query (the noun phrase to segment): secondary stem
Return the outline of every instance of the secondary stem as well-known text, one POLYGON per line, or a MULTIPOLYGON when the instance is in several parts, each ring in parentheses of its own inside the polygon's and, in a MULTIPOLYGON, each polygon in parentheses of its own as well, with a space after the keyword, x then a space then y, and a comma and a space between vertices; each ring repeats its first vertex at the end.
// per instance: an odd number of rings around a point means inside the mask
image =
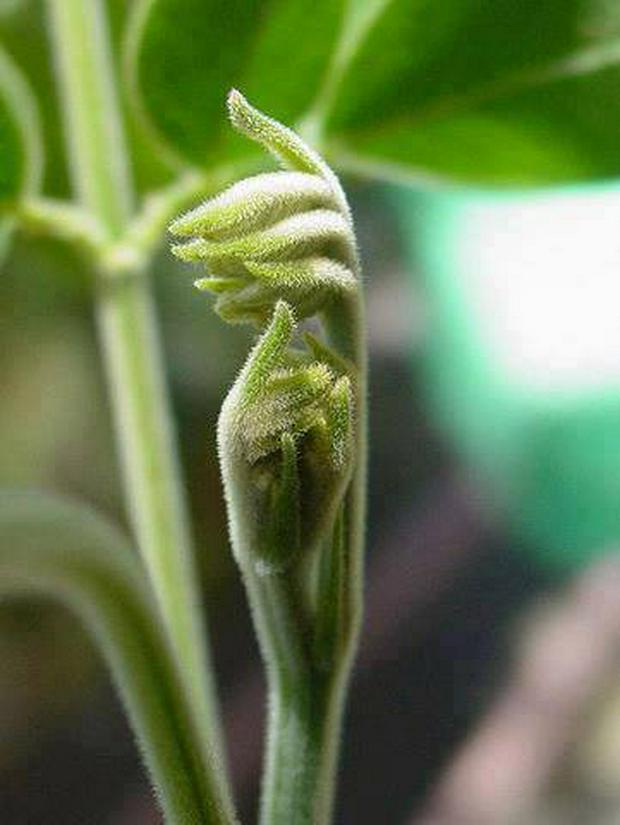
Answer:
POLYGON ((354 298, 334 303, 324 317, 324 326, 329 343, 354 364, 356 370, 355 393, 355 466, 352 480, 344 502, 344 548, 336 547, 331 552, 344 552, 341 569, 342 585, 340 592, 342 603, 339 613, 334 661, 329 669, 314 676, 316 738, 320 741, 320 762, 318 771, 316 797, 313 825, 329 823, 332 819, 341 735, 348 689, 359 640, 363 615, 363 597, 367 456, 367 359, 364 331, 364 305, 361 288, 354 298))
MULTIPOLYGON (((176 457, 158 335, 147 276, 137 262, 120 272, 100 271, 97 314, 131 516, 136 535, 183 678, 200 720, 202 735, 214 754, 213 787, 218 789, 220 806, 232 820, 228 789, 218 769, 221 747, 204 623, 176 457)), ((134 200, 121 119, 116 93, 108 30, 102 0, 47 0, 57 72, 64 108, 70 165, 75 189, 83 205, 99 220, 111 244, 120 239, 127 230, 134 200)))

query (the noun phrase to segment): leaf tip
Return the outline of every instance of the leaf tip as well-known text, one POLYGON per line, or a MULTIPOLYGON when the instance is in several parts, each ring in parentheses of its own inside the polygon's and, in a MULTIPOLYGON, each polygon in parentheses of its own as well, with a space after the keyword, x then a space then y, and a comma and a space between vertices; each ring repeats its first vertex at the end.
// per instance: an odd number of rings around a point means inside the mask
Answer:
POLYGON ((235 88, 231 88, 227 97, 227 108, 231 122, 237 129, 244 130, 247 126, 253 112, 253 108, 241 92, 235 88))
POLYGON ((280 299, 275 303, 272 321, 272 323, 280 327, 288 329, 292 333, 296 325, 295 313, 293 308, 287 301, 280 299))

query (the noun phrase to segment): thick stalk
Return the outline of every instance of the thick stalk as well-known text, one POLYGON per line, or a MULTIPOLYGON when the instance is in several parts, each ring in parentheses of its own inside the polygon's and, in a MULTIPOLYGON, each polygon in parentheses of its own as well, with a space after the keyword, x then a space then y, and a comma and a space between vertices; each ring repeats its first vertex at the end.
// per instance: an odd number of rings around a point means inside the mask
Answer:
POLYGON ((142 554, 166 625, 196 708, 204 724, 205 735, 212 741, 219 732, 213 686, 207 683, 209 670, 207 641, 202 621, 203 612, 193 561, 184 502, 180 492, 179 474, 175 459, 174 443, 163 377, 160 348, 156 332, 153 301, 147 280, 137 272, 125 277, 101 279, 98 292, 97 313, 126 485, 132 520, 142 554))
POLYGON ((237 454, 234 435, 228 426, 229 412, 237 407, 237 393, 234 387, 225 402, 220 418, 218 438, 225 492, 227 500, 232 547, 241 570, 266 671, 268 686, 268 734, 266 746, 260 822, 264 825, 311 825, 318 760, 312 718, 311 676, 307 642, 299 609, 299 602, 290 570, 267 572, 256 556, 252 542, 251 505, 247 497, 248 482, 245 463, 237 454))
POLYGON ((261 825, 309 825, 314 822, 314 813, 318 772, 320 764, 320 738, 317 734, 311 668, 295 605, 297 599, 288 573, 260 576, 246 571, 245 580, 254 616, 254 620, 267 669, 268 691, 268 737, 266 743, 264 778, 261 796, 261 825))
POLYGON ((261 808, 261 825, 326 825, 331 821, 342 719, 352 648, 348 641, 346 629, 341 626, 332 628, 334 637, 328 643, 336 655, 328 667, 312 657, 310 634, 300 640, 298 657, 294 668, 285 666, 295 631, 299 640, 299 625, 297 621, 292 634, 289 630, 287 651, 278 650, 274 642, 274 632, 282 636, 283 625, 273 607, 274 603, 287 604, 286 596, 268 589, 262 590, 258 583, 258 592, 251 593, 257 585, 249 585, 250 599, 260 603, 259 609, 253 612, 259 636, 263 635, 263 654, 267 664, 269 695, 268 735, 261 808), (265 628, 265 620, 256 614, 270 607, 275 615, 271 617, 272 627, 265 628))
MULTIPOLYGON (((101 272, 97 308, 102 350, 107 371, 130 513, 136 536, 180 670, 200 719, 202 733, 219 763, 220 741, 206 637, 175 451, 160 349, 148 280, 137 262, 116 273, 111 267, 101 272)), ((75 191, 83 205, 100 222, 110 243, 124 236, 131 216, 133 193, 118 101, 115 91, 112 55, 102 0, 47 0, 58 79, 64 108, 68 153, 75 191)), ((224 777, 218 775, 215 785, 220 788, 224 807, 230 809, 224 777)))

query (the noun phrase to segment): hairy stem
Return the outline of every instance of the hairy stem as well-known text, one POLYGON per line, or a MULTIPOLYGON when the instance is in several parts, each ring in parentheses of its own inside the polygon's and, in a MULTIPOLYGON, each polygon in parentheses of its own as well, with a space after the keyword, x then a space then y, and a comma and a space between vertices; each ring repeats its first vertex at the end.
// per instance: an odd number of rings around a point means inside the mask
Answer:
MULTIPOLYGON (((255 574, 244 572, 268 674, 269 688, 268 738, 262 802, 262 825, 326 825, 332 821, 341 736, 347 694, 361 629, 363 600, 363 558, 365 531, 366 465, 367 424, 366 419, 367 366, 365 346, 363 297, 360 289, 356 294, 331 303, 322 314, 328 344, 355 366, 355 458, 354 473, 331 536, 323 549, 325 570, 319 577, 314 627, 308 627, 294 607, 301 602, 287 571, 272 577, 288 584, 270 588, 262 587, 255 574), (297 652, 294 669, 287 666, 292 644, 297 652), (288 647, 277 643, 280 637, 289 638, 288 647), (287 622, 282 622, 279 610, 287 610, 287 622), (264 621, 269 610, 271 622, 264 621)), ((233 543, 243 548, 243 532, 233 530, 233 543)), ((243 486, 230 477, 226 488, 233 491, 243 486)))
MULTIPOLYGON (((97 307, 102 350, 107 371, 127 494, 135 533, 175 655, 200 719, 202 739, 209 742, 213 757, 210 767, 223 809, 231 810, 226 782, 219 768, 222 746, 204 624, 187 523, 187 515, 178 469, 158 335, 148 279, 137 261, 110 258, 99 268, 100 280, 97 307)), ((81 202, 102 226, 111 244, 123 237, 129 224, 134 199, 119 107, 115 89, 111 50, 102 0, 47 0, 59 85, 64 106, 66 137, 74 187, 81 202)))
MULTIPOLYGON (((266 573, 257 565, 253 546, 246 529, 246 501, 241 493, 243 472, 233 461, 224 461, 222 467, 229 507, 231 538, 247 591, 253 620, 266 670, 269 698, 266 748, 260 822, 264 825, 308 825, 312 822, 319 754, 313 718, 310 664, 306 640, 298 608, 298 596, 289 571, 266 573)), ((225 434, 221 446, 226 453, 228 447, 225 434)))
MULTIPOLYGON (((360 290, 355 296, 334 302, 323 312, 323 323, 329 344, 355 365, 355 465, 353 477, 335 525, 333 537, 328 539, 324 549, 326 572, 319 578, 314 640, 319 642, 319 650, 306 653, 306 667, 300 670, 297 681, 270 680, 270 707, 268 757, 265 772, 265 790, 263 802, 263 825, 284 825, 290 821, 304 825, 325 825, 332 821, 342 728, 351 673, 357 651, 363 611, 363 558, 365 531, 366 463, 366 370, 363 300, 360 290), (290 772, 295 771, 297 798, 290 798, 290 772)), ((271 644, 266 657, 280 660, 279 651, 271 644)))
MULTIPOLYGON (((337 641, 334 650, 334 658, 328 671, 317 679, 316 690, 320 698, 320 716, 321 760, 319 771, 316 818, 313 823, 328 823, 332 820, 341 735, 350 679, 358 647, 363 615, 364 551, 365 539, 367 454, 367 357, 365 345, 363 297, 360 290, 354 298, 335 303, 324 315, 324 323, 328 340, 356 366, 355 396, 355 460, 354 473, 343 507, 343 548, 335 547, 333 552, 343 552, 341 571, 342 583, 339 596, 342 600, 338 616, 337 641)), ((333 581, 326 583, 329 598, 333 598, 333 581)))
MULTIPOLYGON (((261 806, 261 825, 326 825, 331 821, 343 716, 350 675, 357 647, 362 613, 362 595, 365 492, 365 359, 361 298, 358 294, 323 317, 328 339, 356 365, 356 460, 354 474, 331 538, 327 538, 324 553, 336 555, 327 560, 325 574, 319 577, 316 617, 304 615, 295 564, 282 570, 267 570, 257 557, 252 543, 251 512, 244 492, 248 488, 243 461, 237 460, 234 439, 226 425, 230 416, 224 409, 220 421, 220 454, 230 517, 231 539, 248 594, 268 680, 268 731, 261 806)), ((235 389, 224 404, 230 410, 236 407, 235 389)))

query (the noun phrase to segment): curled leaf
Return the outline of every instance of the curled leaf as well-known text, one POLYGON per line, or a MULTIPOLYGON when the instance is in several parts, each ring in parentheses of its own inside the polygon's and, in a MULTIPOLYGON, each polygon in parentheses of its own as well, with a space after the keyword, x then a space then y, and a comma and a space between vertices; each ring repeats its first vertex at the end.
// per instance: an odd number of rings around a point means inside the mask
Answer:
POLYGON ((181 260, 202 264, 208 275, 195 281, 197 288, 216 294, 215 310, 227 321, 247 321, 265 329, 227 397, 219 419, 218 438, 235 553, 249 552, 259 574, 283 571, 297 555, 318 547, 325 530, 330 531, 353 471, 355 417, 354 408, 356 369, 328 344, 309 336, 304 347, 293 344, 297 321, 317 314, 322 321, 350 313, 359 296, 359 264, 351 216, 341 184, 322 158, 293 131, 251 106, 235 89, 227 98, 231 122, 239 131, 271 152, 284 167, 283 171, 258 175, 236 184, 177 219, 169 228, 182 241, 171 248, 181 260))
POLYGON ((334 206, 333 194, 328 184, 318 176, 301 172, 259 174, 234 184, 223 192, 176 219, 170 227, 172 233, 178 236, 192 235, 220 240, 264 228, 294 212, 334 206))
POLYGON ((312 548, 325 525, 333 516, 351 472, 353 460, 353 399, 350 376, 337 373, 332 366, 315 359, 310 351, 290 348, 295 327, 292 310, 281 300, 276 306, 272 320, 252 352, 226 400, 220 417, 219 434, 221 456, 234 463, 244 480, 238 488, 243 490, 245 522, 253 524, 252 545, 264 572, 280 569, 291 561, 298 552, 312 548))
POLYGON ((229 95, 229 112, 234 126, 267 149, 287 167, 286 171, 258 175, 238 183, 175 220, 169 229, 184 241, 172 246, 173 254, 185 261, 203 263, 209 275, 196 281, 198 288, 216 293, 216 310, 226 321, 246 321, 261 327, 269 320, 278 299, 284 299, 293 307, 298 318, 304 318, 321 312, 330 301, 356 289, 358 264, 356 245, 346 198, 335 176, 321 158, 291 130, 249 105, 237 91, 229 95))

